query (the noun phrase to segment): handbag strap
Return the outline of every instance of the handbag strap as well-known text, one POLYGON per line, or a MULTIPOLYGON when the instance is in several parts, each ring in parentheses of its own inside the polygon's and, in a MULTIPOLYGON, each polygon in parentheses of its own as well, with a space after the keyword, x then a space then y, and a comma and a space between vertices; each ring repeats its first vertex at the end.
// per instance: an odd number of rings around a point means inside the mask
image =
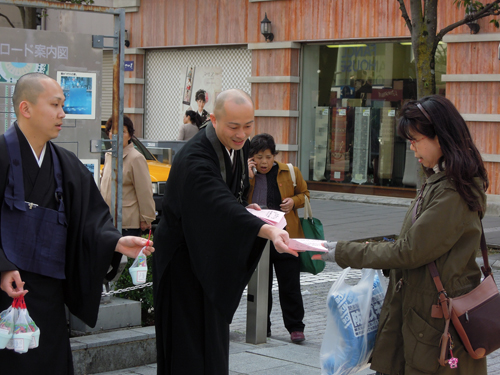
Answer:
MULTIPOLYGON (((450 344, 449 340, 451 340, 451 336, 449 332, 450 318, 445 319, 445 328, 443 333, 441 337, 440 344, 441 345, 440 356, 438 360, 441 366, 445 366, 448 362, 446 358, 446 353, 449 348, 450 348, 450 344)), ((453 309, 452 305, 453 303, 451 299, 450 298, 448 307, 449 309, 449 313, 451 316, 452 307, 453 309)))
MULTIPOLYGON (((481 220, 481 230, 482 230, 480 243, 483 260, 484 265, 480 267, 482 271, 485 278, 491 275, 491 268, 489 264, 488 253, 485 239, 484 230, 481 220)), ((440 280, 439 274, 436 265, 434 261, 427 265, 435 283, 439 293, 445 290, 440 280)))
POLYGON ((296 179, 294 169, 292 164, 291 163, 287 163, 288 169, 289 169, 294 189, 296 186, 296 179))
MULTIPOLYGON (((491 275, 491 268, 489 264, 489 261, 487 248, 482 221, 480 219, 481 225, 481 238, 480 243, 481 251, 483 259, 483 266, 480 267, 485 278, 491 275)), ((421 201, 425 184, 422 187, 413 209, 412 218, 412 225, 416 220, 417 213, 418 211, 418 207, 421 201)), ((428 264, 431 275, 435 278, 436 275, 439 280, 439 275, 436 267, 434 262, 428 264), (433 264, 432 270, 430 265, 433 264), (434 269, 434 275, 432 274, 434 269)), ((444 289, 441 283, 441 288, 436 284, 439 292, 444 289)))
POLYGON ((304 218, 305 220, 309 219, 313 219, 312 209, 310 203, 309 199, 308 199, 307 195, 304 194, 305 201, 304 204, 304 218))
MULTIPOLYGON (((305 202, 304 203, 304 219, 313 219, 312 209, 308 198, 304 193, 305 202)), ((293 184, 294 187, 296 187, 296 179, 294 169, 292 164, 291 163, 287 163, 287 165, 289 169, 293 184)))

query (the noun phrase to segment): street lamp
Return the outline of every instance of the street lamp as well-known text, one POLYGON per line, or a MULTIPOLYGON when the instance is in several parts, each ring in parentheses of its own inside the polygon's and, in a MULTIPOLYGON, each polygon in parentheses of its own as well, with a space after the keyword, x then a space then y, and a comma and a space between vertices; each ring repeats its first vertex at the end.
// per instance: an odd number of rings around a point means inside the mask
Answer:
POLYGON ((274 36, 272 32, 271 31, 271 22, 267 17, 267 13, 265 13, 265 17, 261 22, 261 32, 264 37, 265 37, 266 41, 272 42, 274 38, 274 36))

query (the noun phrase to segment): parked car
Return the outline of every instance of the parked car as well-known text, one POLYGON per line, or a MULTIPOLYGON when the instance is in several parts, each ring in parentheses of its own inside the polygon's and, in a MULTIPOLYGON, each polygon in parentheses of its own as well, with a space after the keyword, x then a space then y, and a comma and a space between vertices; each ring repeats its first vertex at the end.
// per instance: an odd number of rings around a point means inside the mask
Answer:
MULTIPOLYGON (((159 162, 153 154, 134 136, 130 137, 135 147, 145 158, 147 162, 152 183, 153 198, 154 198, 156 210, 156 220, 152 223, 155 228, 161 217, 161 204, 165 190, 165 186, 170 172, 171 165, 159 162)), ((102 147, 101 158, 101 170, 102 170, 104 163, 105 152, 111 149, 111 144, 108 136, 105 131, 105 126, 101 126, 102 147)))

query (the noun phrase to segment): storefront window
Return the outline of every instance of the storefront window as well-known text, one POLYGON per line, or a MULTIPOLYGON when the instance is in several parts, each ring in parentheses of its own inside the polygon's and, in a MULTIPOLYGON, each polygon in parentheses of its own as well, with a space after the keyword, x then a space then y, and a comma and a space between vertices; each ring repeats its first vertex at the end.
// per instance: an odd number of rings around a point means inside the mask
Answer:
MULTIPOLYGON (((308 45, 304 47, 303 84, 301 117, 301 170, 310 181, 320 181, 339 184, 366 185, 393 187, 414 187, 416 183, 416 161, 406 141, 396 135, 396 121, 399 109, 407 100, 416 99, 415 66, 411 43, 374 43, 343 45, 308 45), (411 158, 407 161, 408 150, 411 158)), ((436 54, 436 71, 437 91, 444 95, 444 84, 440 79, 446 68, 446 45, 442 44, 436 54)))

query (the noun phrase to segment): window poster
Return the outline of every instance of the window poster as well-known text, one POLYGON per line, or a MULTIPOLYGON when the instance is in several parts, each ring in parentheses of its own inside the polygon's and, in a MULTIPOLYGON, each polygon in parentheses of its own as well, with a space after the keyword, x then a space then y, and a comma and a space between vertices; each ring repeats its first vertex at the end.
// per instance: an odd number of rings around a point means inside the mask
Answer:
POLYGON ((66 119, 96 119, 96 98, 97 94, 96 87, 96 73, 57 71, 57 80, 61 86, 65 95, 65 99, 64 110, 66 114, 66 119))
POLYGON ((191 104, 191 100, 193 84, 195 72, 196 67, 187 67, 186 70, 183 98, 183 104, 190 106, 189 105, 191 104))
POLYGON ((80 160, 85 167, 90 171, 94 179, 97 186, 99 186, 100 169, 99 164, 99 160, 97 159, 80 159, 80 160))
POLYGON ((191 110, 202 113, 204 109, 209 113, 213 112, 213 107, 216 97, 222 90, 222 67, 188 66, 187 68, 183 68, 180 75, 180 79, 182 87, 182 97, 181 116, 178 117, 182 119, 187 110, 191 110), (205 103, 197 102, 197 93, 202 92, 205 99, 205 103))
POLYGON ((16 119, 14 108, 12 102, 12 98, 17 80, 23 75, 29 73, 34 73, 36 72, 48 75, 49 71, 49 64, 28 63, 8 62, 0 62, 0 120, 2 123, 0 126, 0 134, 3 134, 16 119))

